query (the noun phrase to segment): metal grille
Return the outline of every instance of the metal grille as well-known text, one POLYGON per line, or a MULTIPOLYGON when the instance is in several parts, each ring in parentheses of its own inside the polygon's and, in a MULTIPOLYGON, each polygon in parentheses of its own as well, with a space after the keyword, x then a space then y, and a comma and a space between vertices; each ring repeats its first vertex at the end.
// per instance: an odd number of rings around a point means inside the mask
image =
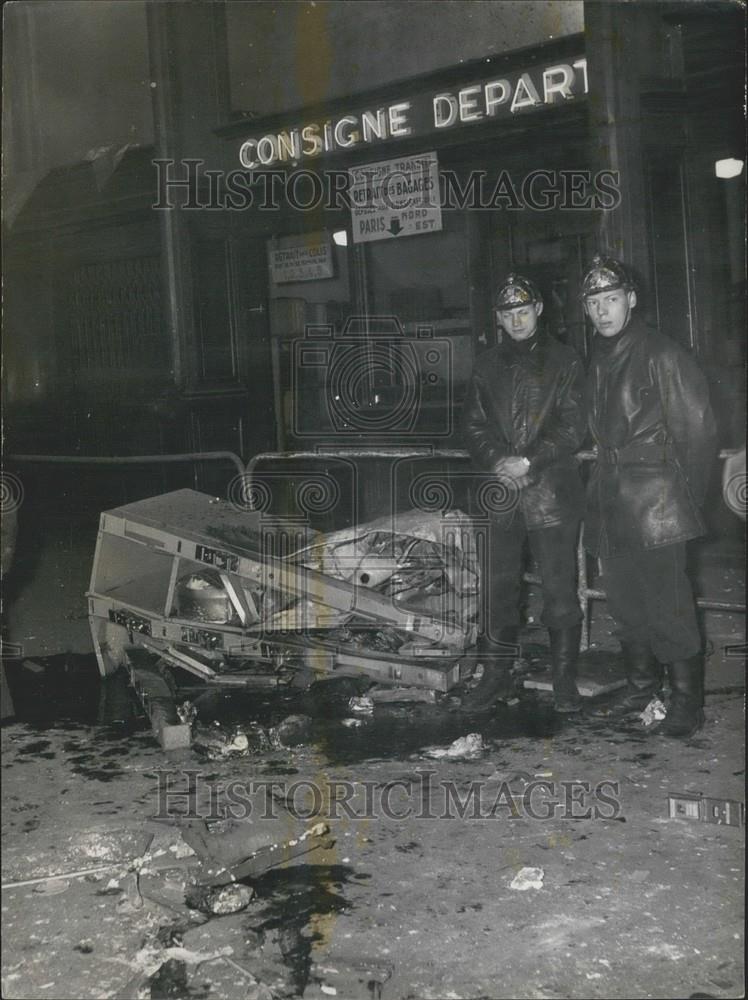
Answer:
POLYGON ((114 371, 146 367, 159 367, 166 359, 167 341, 163 312, 159 255, 80 265, 73 271, 67 297, 67 327, 69 332, 68 357, 71 370, 77 372, 97 370, 114 371))

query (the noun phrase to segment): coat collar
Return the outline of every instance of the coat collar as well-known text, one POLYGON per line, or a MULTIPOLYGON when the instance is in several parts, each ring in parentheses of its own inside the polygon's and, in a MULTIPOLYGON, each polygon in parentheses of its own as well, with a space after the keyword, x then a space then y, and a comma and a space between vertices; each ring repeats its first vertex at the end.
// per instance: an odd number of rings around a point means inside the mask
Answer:
POLYGON ((545 357, 547 346, 547 337, 543 328, 539 327, 534 338, 535 342, 530 350, 523 350, 516 347, 509 334, 504 334, 502 342, 499 346, 499 355, 502 364, 511 367, 515 365, 537 367, 542 365, 545 357))
POLYGON ((636 343, 646 336, 647 328, 642 319, 636 315, 632 315, 630 320, 624 331, 615 338, 615 342, 611 346, 601 335, 596 333, 593 342, 593 362, 599 365, 611 364, 626 355, 636 343))

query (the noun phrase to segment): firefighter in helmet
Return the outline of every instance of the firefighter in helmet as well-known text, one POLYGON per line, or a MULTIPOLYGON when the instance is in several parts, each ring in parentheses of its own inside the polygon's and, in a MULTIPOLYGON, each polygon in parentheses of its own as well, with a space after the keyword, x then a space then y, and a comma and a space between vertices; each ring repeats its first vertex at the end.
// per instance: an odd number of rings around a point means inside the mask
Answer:
POLYGON ((517 649, 523 550, 527 540, 542 577, 543 607, 542 621, 550 631, 555 710, 564 713, 579 711, 581 703, 575 681, 582 617, 576 590, 575 546, 583 504, 583 491, 574 454, 582 444, 586 423, 583 405, 584 376, 580 359, 572 349, 556 340, 542 325, 543 298, 533 282, 520 274, 510 274, 497 290, 496 318, 504 334, 499 345, 480 355, 471 378, 463 412, 463 436, 475 466, 496 489, 481 491, 488 527, 488 545, 482 583, 482 615, 478 652, 484 670, 479 684, 463 699, 462 710, 472 712, 488 711, 496 701, 512 695, 510 668, 517 649))
POLYGON ((595 330, 587 388, 589 427, 598 455, 588 485, 584 535, 586 549, 601 560, 608 607, 616 623, 624 658, 627 685, 610 703, 592 710, 595 715, 618 717, 640 713, 659 690, 666 665, 672 695, 660 731, 675 738, 687 739, 703 725, 703 656, 693 597, 686 571, 686 542, 705 532, 699 506, 703 503, 715 452, 716 433, 706 379, 689 353, 657 330, 646 325, 637 312, 637 290, 629 270, 613 258, 597 256, 581 284, 584 308, 595 330))

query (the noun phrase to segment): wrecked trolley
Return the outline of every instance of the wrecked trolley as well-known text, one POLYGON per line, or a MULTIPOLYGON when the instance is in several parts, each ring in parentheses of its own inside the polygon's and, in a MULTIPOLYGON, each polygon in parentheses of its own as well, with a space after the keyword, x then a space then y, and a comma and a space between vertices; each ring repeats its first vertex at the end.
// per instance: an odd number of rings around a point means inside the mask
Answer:
POLYGON ((186 489, 119 507, 101 515, 88 600, 93 642, 102 676, 126 666, 145 699, 155 705, 168 699, 168 671, 152 670, 154 664, 187 670, 209 684, 267 689, 293 682, 304 684, 327 674, 365 676, 377 682, 447 692, 460 680, 459 660, 474 641, 478 586, 473 534, 466 516, 411 512, 326 535, 265 514, 241 511, 228 502, 186 489))

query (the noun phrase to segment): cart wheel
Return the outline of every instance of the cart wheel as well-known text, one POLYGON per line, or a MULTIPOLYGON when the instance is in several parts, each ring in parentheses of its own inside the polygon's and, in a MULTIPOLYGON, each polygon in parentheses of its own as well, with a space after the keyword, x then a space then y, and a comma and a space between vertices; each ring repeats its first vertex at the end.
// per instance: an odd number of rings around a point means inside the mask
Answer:
POLYGON ((127 666, 127 658, 125 650, 130 644, 128 631, 125 627, 106 620, 100 620, 91 621, 92 638, 100 672, 102 677, 111 676, 121 667, 127 666))

